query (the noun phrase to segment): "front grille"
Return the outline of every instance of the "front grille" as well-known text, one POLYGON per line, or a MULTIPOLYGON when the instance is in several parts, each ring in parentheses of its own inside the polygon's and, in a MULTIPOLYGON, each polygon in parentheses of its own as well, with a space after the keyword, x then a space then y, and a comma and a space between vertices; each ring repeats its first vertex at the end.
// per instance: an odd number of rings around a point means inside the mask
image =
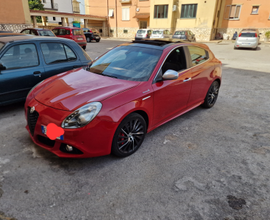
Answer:
POLYGON ((55 140, 52 140, 46 137, 39 135, 37 135, 37 137, 38 141, 50 147, 53 147, 55 143, 55 140))
POLYGON ((35 111, 32 113, 30 113, 30 107, 28 107, 27 114, 27 118, 29 129, 33 137, 35 128, 39 115, 40 114, 36 111, 35 111))

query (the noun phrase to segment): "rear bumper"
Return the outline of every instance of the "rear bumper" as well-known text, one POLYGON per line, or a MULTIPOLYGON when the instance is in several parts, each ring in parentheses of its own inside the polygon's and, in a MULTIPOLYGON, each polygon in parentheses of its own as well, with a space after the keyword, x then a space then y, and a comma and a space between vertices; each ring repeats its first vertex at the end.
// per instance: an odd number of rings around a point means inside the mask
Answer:
POLYGON ((237 48, 256 48, 258 46, 258 42, 237 42, 236 40, 234 47, 237 48))

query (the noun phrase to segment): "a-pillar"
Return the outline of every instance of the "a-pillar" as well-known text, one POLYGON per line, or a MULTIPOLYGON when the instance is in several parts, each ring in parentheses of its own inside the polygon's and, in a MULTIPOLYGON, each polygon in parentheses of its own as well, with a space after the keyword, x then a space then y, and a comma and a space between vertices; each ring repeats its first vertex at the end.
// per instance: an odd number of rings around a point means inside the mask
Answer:
POLYGON ((36 16, 31 16, 33 23, 33 27, 36 28, 38 27, 37 24, 36 16))
POLYGON ((88 23, 88 19, 84 19, 84 28, 87 28, 88 23))

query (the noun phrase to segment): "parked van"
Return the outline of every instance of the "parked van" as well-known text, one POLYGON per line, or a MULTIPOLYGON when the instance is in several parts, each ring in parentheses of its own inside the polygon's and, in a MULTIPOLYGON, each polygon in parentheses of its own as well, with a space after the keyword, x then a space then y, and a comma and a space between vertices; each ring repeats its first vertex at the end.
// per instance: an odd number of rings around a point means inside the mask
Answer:
POLYGON ((135 36, 135 40, 139 40, 143 39, 150 38, 152 34, 152 30, 150 29, 139 29, 136 34, 135 36))

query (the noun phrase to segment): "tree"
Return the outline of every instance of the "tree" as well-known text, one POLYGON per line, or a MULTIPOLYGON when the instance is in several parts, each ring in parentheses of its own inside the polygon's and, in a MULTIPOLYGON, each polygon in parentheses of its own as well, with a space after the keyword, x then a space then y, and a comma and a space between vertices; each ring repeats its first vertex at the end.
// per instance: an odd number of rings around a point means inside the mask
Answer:
MULTIPOLYGON (((29 9, 32 10, 44 10, 44 6, 41 2, 41 0, 28 0, 29 5, 29 9)), ((42 22, 41 16, 37 16, 36 19, 37 17, 37 22, 40 22, 38 23, 42 22)))

